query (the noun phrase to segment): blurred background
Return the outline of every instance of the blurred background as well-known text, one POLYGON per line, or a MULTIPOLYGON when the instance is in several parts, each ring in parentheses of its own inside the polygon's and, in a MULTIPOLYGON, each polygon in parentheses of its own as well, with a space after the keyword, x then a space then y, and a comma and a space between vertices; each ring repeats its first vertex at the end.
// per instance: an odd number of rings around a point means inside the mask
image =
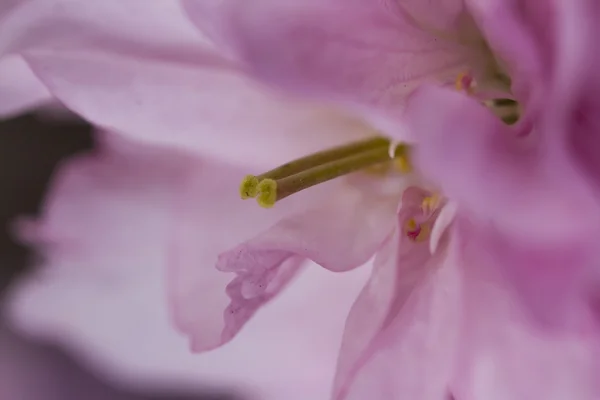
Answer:
MULTIPOLYGON (((32 251, 15 241, 10 232, 10 224, 14 217, 20 215, 37 215, 40 211, 43 197, 53 173, 62 160, 77 153, 88 151, 93 148, 94 143, 91 126, 74 118, 55 118, 39 114, 29 114, 0 122, 0 159, 2 163, 0 170, 0 216, 2 223, 0 234, 0 301, 4 302, 8 287, 18 278, 37 265, 32 251)), ((234 397, 228 394, 204 393, 194 393, 184 390, 171 389, 161 393, 135 393, 124 387, 119 388, 116 384, 105 381, 72 357, 68 352, 54 345, 34 341, 19 334, 4 316, 0 315, 0 400, 103 400, 107 399, 124 400, 167 399, 230 400, 234 397)))

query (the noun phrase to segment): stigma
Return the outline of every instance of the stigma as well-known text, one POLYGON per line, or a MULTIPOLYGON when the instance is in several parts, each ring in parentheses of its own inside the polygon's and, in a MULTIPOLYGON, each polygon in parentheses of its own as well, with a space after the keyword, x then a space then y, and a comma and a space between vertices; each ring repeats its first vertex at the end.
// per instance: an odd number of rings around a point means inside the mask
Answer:
POLYGON ((351 173, 367 169, 392 162, 398 171, 407 173, 411 171, 410 158, 410 149, 408 145, 401 143, 392 143, 384 137, 373 137, 368 139, 318 152, 292 161, 259 175, 249 175, 244 178, 239 187, 239 192, 242 199, 256 198, 257 202, 261 207, 268 208, 272 207, 278 202, 291 195, 314 186, 351 173))

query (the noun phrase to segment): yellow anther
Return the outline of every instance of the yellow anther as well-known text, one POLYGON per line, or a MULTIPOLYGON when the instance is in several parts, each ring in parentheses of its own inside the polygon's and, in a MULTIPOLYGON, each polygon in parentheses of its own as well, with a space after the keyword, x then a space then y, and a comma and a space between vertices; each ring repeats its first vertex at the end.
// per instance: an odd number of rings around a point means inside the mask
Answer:
POLYGON ((435 210, 440 204, 442 199, 440 195, 437 193, 433 193, 432 195, 424 198, 421 204, 421 208, 424 213, 428 214, 435 210))
POLYGON ((408 220, 405 225, 405 229, 408 231, 413 231, 417 229, 417 224, 415 220, 411 218, 411 219, 408 220))
POLYGON ((464 91, 469 94, 473 94, 473 89, 475 85, 475 82, 473 78, 469 73, 465 72, 460 72, 455 81, 455 86, 456 90, 460 91, 464 91))
POLYGON ((265 179, 258 183, 256 188, 258 193, 257 201, 260 206, 264 208, 270 208, 274 206, 277 200, 277 182, 272 179, 265 179))
POLYGON ((394 164, 397 169, 401 172, 404 173, 408 173, 412 172, 412 166, 407 156, 400 156, 394 160, 394 164))
POLYGON ((463 86, 463 80, 466 74, 462 72, 457 75, 455 82, 455 88, 457 91, 461 91, 464 89, 463 86))
POLYGON ((258 193, 257 188, 259 181, 257 177, 253 175, 247 175, 243 180, 240 185, 239 189, 240 197, 243 199, 255 198, 258 193))

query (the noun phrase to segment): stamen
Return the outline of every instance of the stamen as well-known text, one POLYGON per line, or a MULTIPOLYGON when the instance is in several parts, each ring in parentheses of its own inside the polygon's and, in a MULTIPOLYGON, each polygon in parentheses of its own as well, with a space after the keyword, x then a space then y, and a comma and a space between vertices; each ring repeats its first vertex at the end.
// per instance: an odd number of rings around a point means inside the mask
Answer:
POLYGON ((412 172, 412 166, 410 162, 410 160, 408 156, 398 156, 394 161, 396 167, 400 172, 404 173, 408 173, 412 172))
MULTIPOLYGON (((359 170, 390 161, 389 146, 389 141, 382 138, 376 138, 322 152, 297 160, 258 176, 246 176, 240 186, 240 194, 243 199, 257 196, 257 202, 263 207, 268 208, 273 206, 278 201, 307 188, 359 170)), ((408 146, 404 144, 398 144, 392 154, 396 161, 404 158, 404 163, 408 165, 408 146)))
POLYGON ((415 220, 411 218, 411 219, 408 220, 405 225, 407 230, 412 231, 416 230, 418 226, 415 220))
POLYGON ((390 143, 389 152, 390 159, 394 159, 394 165, 400 172, 404 173, 408 173, 412 172, 412 166, 410 162, 408 153, 409 149, 406 145, 395 141, 390 143), (403 147, 399 156, 396 156, 397 152, 399 146, 403 146, 403 147))
POLYGON ((442 198, 438 193, 433 193, 432 195, 424 198, 421 205, 421 208, 424 214, 428 215, 430 214, 437 209, 441 202, 442 198))
POLYGON ((272 208, 277 200, 277 193, 278 185, 276 180, 270 179, 265 179, 258 184, 257 189, 259 193, 257 199, 259 205, 264 208, 272 208))
POLYGON ((430 236, 431 232, 431 227, 429 223, 425 223, 420 225, 420 232, 414 240, 417 242, 422 242, 428 240, 430 236))
POLYGON ((510 125, 514 124, 518 121, 520 117, 518 113, 515 113, 507 115, 501 117, 502 121, 508 125, 510 125))
POLYGON ((497 107, 512 107, 517 106, 518 103, 515 100, 506 98, 499 98, 493 100, 493 104, 497 107))
POLYGON ((257 188, 259 181, 257 177, 252 175, 247 175, 242 181, 240 185, 240 190, 239 188, 241 198, 244 199, 252 198, 256 197, 258 193, 257 188))
POLYGON ((492 110, 496 116, 497 116, 504 122, 509 125, 511 125, 515 123, 519 120, 521 112, 519 104, 514 100, 506 98, 502 98, 498 99, 490 100, 484 102, 486 106, 492 110))
POLYGON ((404 228, 406 236, 411 240, 415 242, 422 242, 428 239, 431 233, 431 227, 429 223, 417 224, 415 220, 411 217, 405 224, 404 228))
POLYGON ((464 91, 469 94, 472 94, 476 83, 472 75, 466 72, 462 72, 458 74, 458 75, 455 81, 455 86, 456 90, 460 91, 464 91))

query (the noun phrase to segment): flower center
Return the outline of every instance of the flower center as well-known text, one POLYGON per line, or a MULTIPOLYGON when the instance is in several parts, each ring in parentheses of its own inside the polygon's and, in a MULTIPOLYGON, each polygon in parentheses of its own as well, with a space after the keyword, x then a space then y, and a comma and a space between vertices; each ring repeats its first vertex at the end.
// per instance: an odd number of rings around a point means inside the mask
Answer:
POLYGON ((405 144, 392 144, 388 139, 381 137, 375 137, 361 141, 356 142, 315 153, 284 164, 260 175, 247 175, 240 184, 240 195, 242 199, 256 198, 259 205, 266 208, 274 207, 275 203, 293 194, 316 185, 347 174, 379 165, 393 160, 400 171, 410 172, 409 146, 405 144))
MULTIPOLYGON (((521 114, 521 108, 518 102, 509 98, 495 98, 482 101, 482 104, 489 108, 490 110, 504 122, 509 125, 516 123, 519 119, 521 114)), ((471 74, 464 72, 457 75, 455 82, 455 86, 456 90, 463 92, 470 96, 477 97, 486 97, 485 94, 481 94, 477 89, 477 82, 471 74)))
POLYGON ((441 210, 444 206, 446 202, 445 198, 436 192, 431 193, 423 189, 413 187, 404 191, 413 191, 418 190, 424 194, 419 200, 411 199, 412 196, 403 196, 403 202, 408 202, 405 206, 409 209, 413 209, 412 215, 403 222, 403 231, 404 235, 414 242, 420 243, 429 240, 432 235, 434 225, 441 210), (412 203, 416 200, 416 204, 412 203), (417 207, 414 205, 420 205, 417 207))

